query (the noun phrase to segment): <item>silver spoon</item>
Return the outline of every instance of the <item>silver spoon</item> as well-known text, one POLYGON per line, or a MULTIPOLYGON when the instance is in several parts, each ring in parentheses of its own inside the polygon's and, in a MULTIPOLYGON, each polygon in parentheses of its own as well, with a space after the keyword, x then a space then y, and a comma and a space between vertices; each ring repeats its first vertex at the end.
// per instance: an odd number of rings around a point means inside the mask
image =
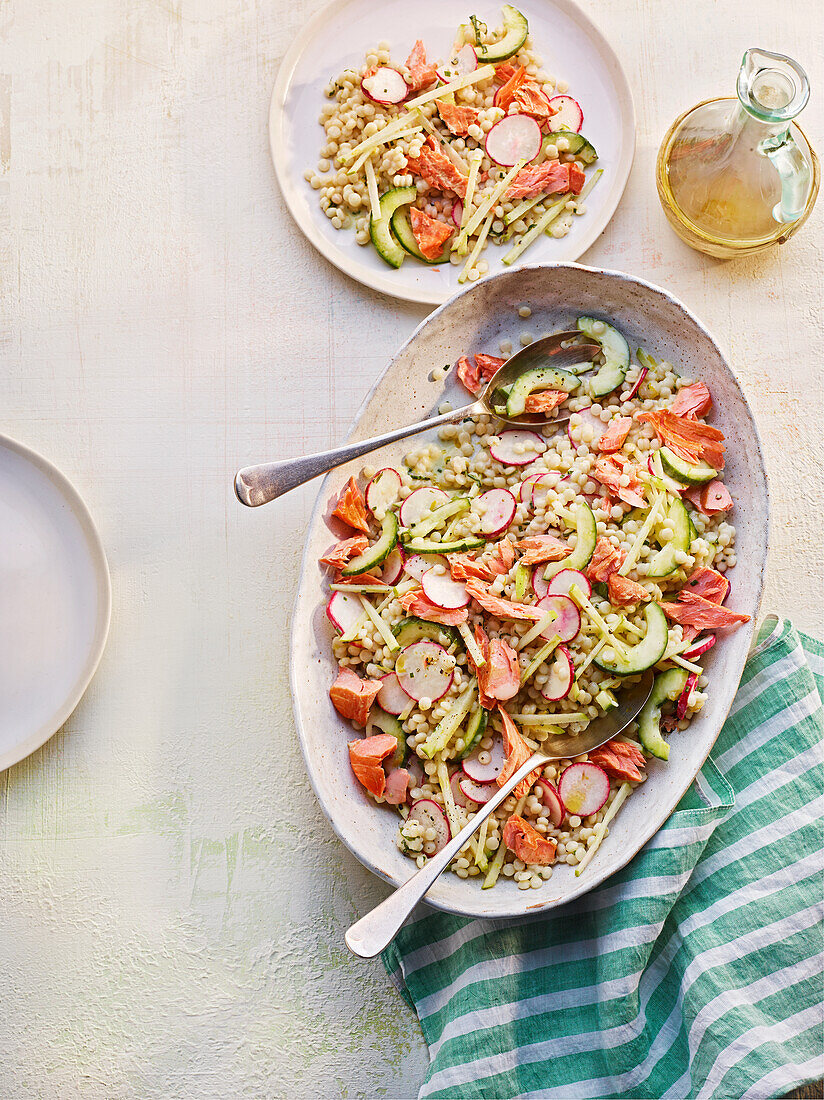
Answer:
POLYGON ((493 406, 493 397, 499 389, 512 383, 524 372, 546 361, 552 366, 578 373, 574 368, 588 369, 592 360, 602 349, 597 344, 578 344, 566 347, 561 345, 581 336, 579 331, 557 333, 538 340, 517 352, 496 372, 478 399, 471 404, 376 437, 332 450, 298 458, 246 467, 237 472, 234 489, 238 498, 247 507, 258 507, 334 468, 389 444, 443 424, 455 423, 472 415, 489 414, 512 426, 532 428, 549 424, 560 426, 567 423, 569 418, 550 419, 542 415, 526 415, 517 419, 507 417, 501 406, 493 406))
POLYGON ((592 722, 580 735, 559 735, 547 740, 492 798, 480 808, 475 816, 438 854, 433 857, 403 885, 348 929, 344 939, 351 951, 361 957, 368 958, 377 955, 390 943, 414 908, 479 827, 511 793, 515 786, 534 769, 557 760, 581 755, 595 749, 622 732, 642 709, 651 692, 654 678, 653 670, 647 670, 637 684, 621 695, 621 702, 616 710, 592 722))

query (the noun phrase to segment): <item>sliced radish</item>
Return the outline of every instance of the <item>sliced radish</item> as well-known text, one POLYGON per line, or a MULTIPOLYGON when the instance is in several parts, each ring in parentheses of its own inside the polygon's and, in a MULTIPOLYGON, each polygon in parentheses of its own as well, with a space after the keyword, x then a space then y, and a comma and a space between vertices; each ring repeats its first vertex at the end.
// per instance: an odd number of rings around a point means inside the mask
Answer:
POLYGON ((583 573, 573 569, 564 569, 559 572, 548 582, 546 594, 568 596, 570 589, 573 584, 578 586, 587 598, 591 597, 592 591, 591 583, 583 573))
POLYGON ((555 652, 554 658, 547 681, 541 689, 542 696, 550 701, 556 701, 565 698, 570 692, 574 676, 574 668, 572 658, 568 650, 561 645, 555 652))
POLYGON ((492 458, 505 465, 516 466, 525 466, 535 461, 536 457, 544 452, 548 448, 545 440, 537 433, 527 430, 514 429, 502 432, 497 439, 489 448, 492 458))
POLYGON ((379 471, 369 482, 366 488, 365 495, 366 503, 373 515, 378 511, 385 513, 387 509, 397 501, 401 490, 402 480, 399 472, 390 466, 379 471))
POLYGON ((442 697, 450 687, 454 675, 455 659, 449 655, 443 647, 429 640, 421 640, 403 648, 397 657, 395 671, 401 688, 413 699, 417 701, 427 698, 433 702, 442 697))
POLYGON ((463 777, 461 771, 455 771, 450 778, 450 788, 454 802, 459 807, 466 808, 468 800, 461 789, 460 782, 463 777))
POLYGON ((630 401, 636 396, 648 373, 648 368, 644 367, 641 371, 636 381, 633 385, 632 388, 625 398, 621 399, 624 401, 630 401))
POLYGON ((579 133, 582 126, 584 117, 582 109, 576 100, 566 95, 560 95, 548 100, 555 113, 548 120, 548 131, 553 132, 558 132, 562 130, 567 130, 579 133))
POLYGON ((606 802, 610 791, 610 782, 607 773, 600 767, 591 763, 570 764, 563 772, 558 785, 558 793, 568 813, 584 817, 597 813, 606 802))
POLYGON ((531 505, 536 509, 546 505, 547 495, 550 490, 555 488, 559 483, 557 474, 551 473, 537 475, 532 482, 531 505))
POLYGON ((389 555, 381 565, 380 579, 388 585, 393 585, 397 583, 404 571, 404 555, 403 551, 400 547, 396 547, 389 555))
POLYGON ((433 799, 420 799, 412 804, 409 812, 408 819, 416 820, 425 828, 434 828, 436 832, 436 854, 447 844, 451 837, 451 832, 448 820, 443 809, 433 799))
POLYGON ((363 614, 363 608, 356 594, 350 595, 336 590, 327 604, 326 611, 327 616, 333 624, 341 633, 345 633, 354 627, 363 614))
POLYGON ((409 576, 416 580, 421 581, 424 574, 437 564, 448 566, 447 559, 440 555, 411 555, 404 560, 404 572, 409 576))
POLYGON ((453 205, 451 215, 453 221, 458 228, 461 227, 463 216, 463 203, 458 199, 453 205))
POLYGON ((549 594, 549 583, 545 580, 543 575, 546 568, 546 564, 540 564, 534 570, 532 576, 532 585, 534 593, 539 600, 543 598, 549 594))
POLYGON ((512 493, 504 489, 491 489, 477 497, 477 504, 482 505, 478 510, 481 517, 481 533, 486 536, 495 535, 505 530, 511 523, 516 511, 516 502, 512 493))
POLYGON ((440 79, 445 83, 455 80, 476 70, 478 66, 476 52, 470 44, 464 44, 450 59, 438 72, 440 79))
POLYGON ((486 764, 481 764, 478 758, 480 753, 485 750, 478 748, 462 760, 462 768, 468 778, 479 784, 493 783, 500 774, 506 761, 506 755, 501 738, 495 738, 492 747, 488 750, 490 757, 490 762, 486 764))
POLYGON ((691 696, 693 695, 698 679, 698 675, 692 672, 687 678, 683 691, 678 700, 676 710, 677 719, 681 720, 685 717, 690 704, 691 696))
POLYGON ((400 523, 407 528, 418 522, 437 508, 447 503, 450 499, 446 491, 429 486, 414 490, 403 502, 399 511, 400 523))
POLYGON ((578 634, 581 628, 581 618, 580 611, 571 598, 563 595, 547 595, 538 601, 537 606, 544 610, 554 610, 558 617, 548 626, 541 636, 549 640, 556 635, 560 637, 562 642, 572 641, 578 634))
POLYGON ((376 698, 381 708, 388 713, 395 716, 401 713, 410 703, 410 698, 401 688, 395 672, 388 674, 381 678, 381 688, 376 698))
POLYGON ((693 661, 698 657, 702 655, 714 646, 716 642, 716 637, 713 633, 702 639, 696 639, 695 643, 687 650, 680 655, 685 659, 693 661))
POLYGON ((467 776, 463 776, 459 781, 460 788, 466 799, 479 805, 486 803, 492 797, 496 790, 496 786, 492 784, 488 783, 481 784, 474 781, 467 776))
POLYGON ((532 500, 532 485, 535 480, 544 475, 537 473, 526 476, 519 484, 517 497, 522 503, 531 504, 532 500))
POLYGON ((571 420, 567 428, 567 433, 570 441, 575 449, 583 443, 591 447, 595 445, 607 429, 606 425, 587 408, 576 413, 582 420, 577 426, 579 438, 574 440, 572 433, 573 428, 571 420), (581 428, 590 427, 594 430, 591 439, 584 438, 581 428))
POLYGON ((562 824, 566 816, 566 809, 555 786, 544 778, 536 786, 536 792, 542 800, 543 804, 549 811, 549 820, 554 827, 559 828, 562 824))
POLYGON ((408 96, 410 89, 401 75, 397 70, 386 66, 380 66, 361 80, 361 87, 365 95, 374 102, 394 104, 402 102, 408 96))
POLYGON ((433 569, 424 573, 421 582, 425 596, 436 606, 446 609, 457 609, 467 606, 470 601, 470 597, 466 590, 465 582, 453 580, 449 573, 440 573, 433 569))
POLYGON ((540 125, 533 118, 524 114, 513 114, 506 116, 493 125, 486 137, 485 150, 488 157, 501 166, 512 166, 521 161, 530 162, 537 156, 541 148, 542 138, 540 125))

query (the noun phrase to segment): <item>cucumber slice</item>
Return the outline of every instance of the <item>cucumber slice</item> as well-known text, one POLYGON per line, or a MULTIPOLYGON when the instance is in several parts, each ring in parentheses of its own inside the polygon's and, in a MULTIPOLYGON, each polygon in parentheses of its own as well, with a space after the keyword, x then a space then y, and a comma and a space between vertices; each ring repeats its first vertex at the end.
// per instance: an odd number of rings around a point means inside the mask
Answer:
POLYGON ((392 232, 405 251, 414 256, 423 263, 429 265, 437 265, 448 261, 450 251, 445 248, 439 257, 430 260, 420 251, 414 236, 407 211, 404 206, 398 208, 391 217, 390 221, 392 232))
POLYGON ((645 618, 647 626, 646 634, 643 640, 629 650, 627 661, 619 659, 616 654, 612 660, 605 659, 603 655, 606 649, 594 658, 594 663, 603 670, 619 676, 635 675, 653 666, 662 658, 668 644, 668 626, 666 616, 657 603, 648 603, 645 608, 645 618))
POLYGON ((396 717, 382 710, 377 704, 373 704, 369 717, 370 724, 382 732, 396 738, 398 745, 396 752, 388 760, 390 767, 401 767, 405 764, 408 754, 408 747, 402 725, 396 717))
POLYGON ((608 323, 592 317, 578 317, 577 328, 600 345, 606 361, 591 381, 589 390, 594 398, 602 397, 613 391, 624 381, 630 361, 630 351, 627 341, 619 331, 608 323), (594 331, 596 325, 604 327, 602 332, 594 331))
POLYGON ((380 219, 370 218, 370 236, 373 244, 381 257, 392 267, 399 269, 407 253, 398 243, 392 233, 391 223, 394 213, 402 206, 411 204, 418 196, 416 186, 393 188, 380 198, 380 219))
POLYGON ((717 471, 706 463, 691 464, 678 457, 665 445, 658 450, 664 470, 671 476, 686 485, 703 485, 713 480, 717 475, 717 471))
POLYGON ((442 637, 446 636, 448 640, 447 649, 453 644, 463 647, 463 643, 459 633, 455 628, 427 621, 414 616, 410 616, 403 619, 392 628, 392 632, 402 649, 420 640, 429 640, 442 645, 442 637))
POLYGON ((674 527, 674 534, 672 540, 664 545, 662 549, 649 560, 647 579, 657 579, 665 577, 675 571, 679 567, 675 559, 675 552, 680 550, 688 553, 692 537, 692 525, 686 508, 680 499, 674 498, 671 503, 667 515, 667 521, 674 527))
POLYGON ((407 552, 421 554, 444 554, 452 552, 463 552, 482 548, 487 544, 485 539, 474 537, 469 537, 446 543, 442 543, 424 538, 415 538, 406 543, 404 548, 407 552))
POLYGON ((546 143, 556 144, 558 138, 562 136, 568 140, 568 152, 573 154, 585 164, 592 164, 598 159, 598 155, 593 145, 582 134, 563 129, 554 132, 546 139, 546 143))
POLYGON ((502 8, 504 31, 504 37, 496 43, 490 44, 476 44, 475 49, 480 61, 487 63, 495 63, 503 61, 514 55, 523 45, 528 34, 528 20, 520 11, 509 4, 505 4, 502 8))
POLYGON ((564 569, 571 569, 583 571, 588 564, 594 551, 597 539, 597 524, 591 508, 583 501, 579 501, 576 516, 576 526, 577 542, 572 554, 558 562, 549 563, 544 572, 544 579, 549 580, 557 573, 564 569))
POLYGON ((341 575, 345 577, 357 575, 369 571, 384 561, 395 547, 398 541, 399 526, 397 517, 394 512, 388 512, 382 523, 382 529, 380 538, 360 555, 350 561, 348 565, 341 570, 341 575))
POLYGON ((669 755, 669 746, 662 736, 660 730, 661 707, 665 701, 676 701, 684 690, 688 676, 688 672, 677 667, 658 674, 655 678, 652 691, 639 716, 639 740, 648 753, 660 759, 667 760, 669 755))
POLYGON ((477 746, 486 731, 488 716, 487 710, 480 706, 470 715, 464 736, 465 743, 464 748, 454 759, 461 760, 468 756, 477 746))
POLYGON ((580 385, 580 379, 575 375, 560 369, 544 366, 525 371, 510 387, 506 405, 506 414, 511 417, 517 417, 525 412, 526 398, 535 391, 550 389, 561 390, 570 393, 580 385))

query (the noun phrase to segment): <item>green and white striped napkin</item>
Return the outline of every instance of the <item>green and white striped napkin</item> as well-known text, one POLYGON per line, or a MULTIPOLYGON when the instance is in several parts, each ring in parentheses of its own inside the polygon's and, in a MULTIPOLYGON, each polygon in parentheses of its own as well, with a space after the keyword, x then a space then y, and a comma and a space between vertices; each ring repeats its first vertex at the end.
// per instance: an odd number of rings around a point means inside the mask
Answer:
POLYGON ((772 617, 763 626, 749 657, 734 704, 709 760, 667 823, 626 868, 588 895, 544 917, 516 921, 463 919, 422 909, 383 956, 388 972, 419 1017, 432 1059, 420 1097, 525 1098, 767 1098, 824 1075, 822 912, 824 861, 822 857, 824 645, 772 617))

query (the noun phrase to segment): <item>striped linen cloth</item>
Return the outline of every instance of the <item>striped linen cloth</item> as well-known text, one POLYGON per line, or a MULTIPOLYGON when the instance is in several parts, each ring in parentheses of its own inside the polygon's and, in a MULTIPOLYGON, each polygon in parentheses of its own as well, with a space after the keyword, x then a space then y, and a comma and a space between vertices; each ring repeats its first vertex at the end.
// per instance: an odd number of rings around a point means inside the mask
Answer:
POLYGON ((421 908, 383 956, 391 977, 419 1017, 432 1059, 420 1097, 525 1098, 767 1098, 824 1075, 822 900, 824 896, 822 734, 824 730, 824 643, 798 634, 788 622, 769 617, 751 651, 735 702, 709 760, 667 823, 628 866, 590 894, 546 916, 516 920, 467 920, 421 908))

